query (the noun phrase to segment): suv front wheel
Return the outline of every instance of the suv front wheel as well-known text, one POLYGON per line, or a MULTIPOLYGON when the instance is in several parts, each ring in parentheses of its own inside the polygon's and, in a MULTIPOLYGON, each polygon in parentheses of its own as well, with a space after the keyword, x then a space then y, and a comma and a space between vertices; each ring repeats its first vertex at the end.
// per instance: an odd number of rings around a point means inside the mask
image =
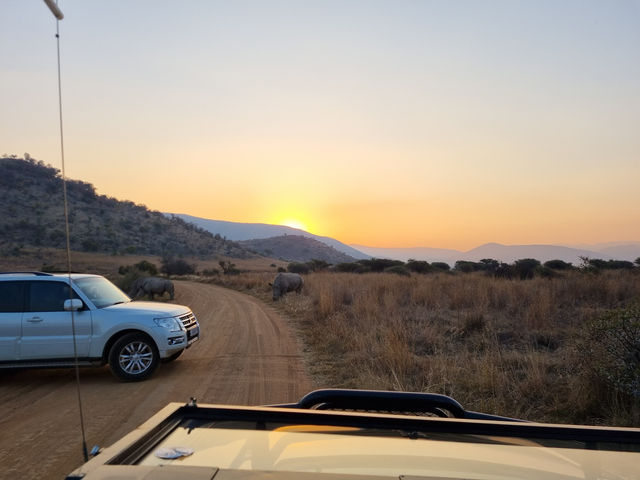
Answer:
POLYGON ((146 335, 139 333, 129 333, 117 340, 113 345, 109 353, 109 365, 114 375, 123 380, 128 381, 137 381, 146 379, 153 373, 158 366, 159 362, 159 355, 156 347, 153 341, 146 335))

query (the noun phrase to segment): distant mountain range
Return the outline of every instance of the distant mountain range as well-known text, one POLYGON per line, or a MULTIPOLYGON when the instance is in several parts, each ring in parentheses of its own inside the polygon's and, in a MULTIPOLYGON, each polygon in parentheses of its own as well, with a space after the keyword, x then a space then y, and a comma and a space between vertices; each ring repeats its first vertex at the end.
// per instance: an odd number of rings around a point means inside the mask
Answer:
POLYGON ((214 234, 218 234, 228 240, 237 241, 251 240, 269 238, 287 235, 303 236, 317 240, 355 259, 363 259, 370 258, 370 256, 330 237, 318 236, 302 230, 286 226, 258 223, 242 223, 226 221, 206 219, 185 214, 168 214, 169 216, 173 215, 197 226, 214 234))
POLYGON ((238 242, 243 247, 267 257, 275 258, 291 262, 299 262, 303 263, 312 260, 322 260, 330 264, 349 263, 355 261, 356 259, 316 239, 300 235, 282 235, 278 236, 261 239, 244 240, 238 242))
POLYGON ((242 223, 205 219, 184 214, 166 214, 174 215, 203 229, 220 235, 229 240, 236 241, 254 240, 288 235, 303 236, 317 240, 355 259, 375 258, 386 258, 404 261, 411 259, 433 262, 445 262, 452 266, 459 260, 478 261, 487 257, 508 263, 525 258, 534 258, 542 262, 558 259, 578 266, 581 262, 580 257, 634 261, 640 257, 640 241, 613 242, 590 245, 565 246, 557 245, 504 245, 496 243, 488 243, 467 251, 448 249, 421 247, 411 248, 382 248, 359 245, 347 245, 332 238, 315 235, 292 227, 257 223, 242 223))
POLYGON ((504 245, 496 243, 485 244, 468 251, 464 251, 430 248, 377 248, 358 245, 352 245, 359 250, 374 257, 389 258, 405 261, 409 259, 424 260, 429 262, 440 261, 445 262, 453 266, 457 260, 479 261, 486 258, 491 258, 507 263, 512 263, 516 260, 526 258, 533 258, 543 262, 557 259, 577 265, 581 263, 580 257, 587 257, 593 259, 614 260, 625 260, 634 261, 640 257, 640 242, 622 242, 615 244, 603 244, 577 247, 550 245, 504 245))

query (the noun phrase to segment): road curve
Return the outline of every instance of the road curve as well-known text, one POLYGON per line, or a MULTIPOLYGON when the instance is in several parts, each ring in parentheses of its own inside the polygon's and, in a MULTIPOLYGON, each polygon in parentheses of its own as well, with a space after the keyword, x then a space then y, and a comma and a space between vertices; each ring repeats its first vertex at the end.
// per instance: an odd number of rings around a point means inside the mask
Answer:
MULTIPOLYGON (((90 449, 93 445, 107 446, 142 423, 169 402, 187 402, 190 397, 196 397, 200 403, 214 403, 252 405, 281 403, 295 401, 313 388, 305 371, 300 344, 283 319, 271 307, 252 297, 220 287, 192 282, 176 282, 176 303, 188 305, 198 317, 202 330, 202 338, 173 363, 162 365, 150 380, 136 383, 121 383, 113 377, 107 367, 80 369, 81 397, 87 443, 90 449)), ((75 373, 72 369, 0 371, 0 479, 19 478, 62 478, 83 462, 81 444, 82 440, 75 373)))

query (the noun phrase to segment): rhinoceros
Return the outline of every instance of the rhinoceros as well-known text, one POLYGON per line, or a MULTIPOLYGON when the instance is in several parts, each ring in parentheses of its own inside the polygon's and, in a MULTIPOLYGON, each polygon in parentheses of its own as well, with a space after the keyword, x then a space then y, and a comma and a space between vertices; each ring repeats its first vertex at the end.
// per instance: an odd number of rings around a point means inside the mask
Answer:
POLYGON ((170 280, 156 277, 141 277, 134 281, 130 289, 129 295, 132 299, 147 294, 150 296, 151 300, 153 300, 154 294, 163 295, 165 291, 169 293, 171 301, 174 299, 174 285, 170 280))
POLYGON ((282 296, 288 292, 295 291, 299 294, 304 284, 302 277, 298 274, 294 273, 278 273, 271 285, 273 290, 273 300, 276 301, 282 296))

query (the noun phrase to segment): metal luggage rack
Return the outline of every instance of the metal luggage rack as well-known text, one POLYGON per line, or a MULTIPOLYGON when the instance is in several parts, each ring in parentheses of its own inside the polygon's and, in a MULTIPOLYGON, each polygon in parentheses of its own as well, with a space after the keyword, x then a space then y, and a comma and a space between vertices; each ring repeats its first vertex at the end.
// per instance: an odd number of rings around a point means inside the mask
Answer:
POLYGON ((54 275, 52 273, 37 271, 10 271, 4 272, 3 270, 0 274, 1 275, 28 275, 30 274, 36 276, 50 276, 54 275))
POLYGON ((335 389, 322 389, 311 392, 303 397, 300 401, 294 404, 277 405, 280 407, 321 410, 328 410, 416 415, 466 419, 525 422, 524 420, 470 411, 465 410, 460 403, 451 397, 439 394, 415 392, 408 392, 369 390, 335 389))

